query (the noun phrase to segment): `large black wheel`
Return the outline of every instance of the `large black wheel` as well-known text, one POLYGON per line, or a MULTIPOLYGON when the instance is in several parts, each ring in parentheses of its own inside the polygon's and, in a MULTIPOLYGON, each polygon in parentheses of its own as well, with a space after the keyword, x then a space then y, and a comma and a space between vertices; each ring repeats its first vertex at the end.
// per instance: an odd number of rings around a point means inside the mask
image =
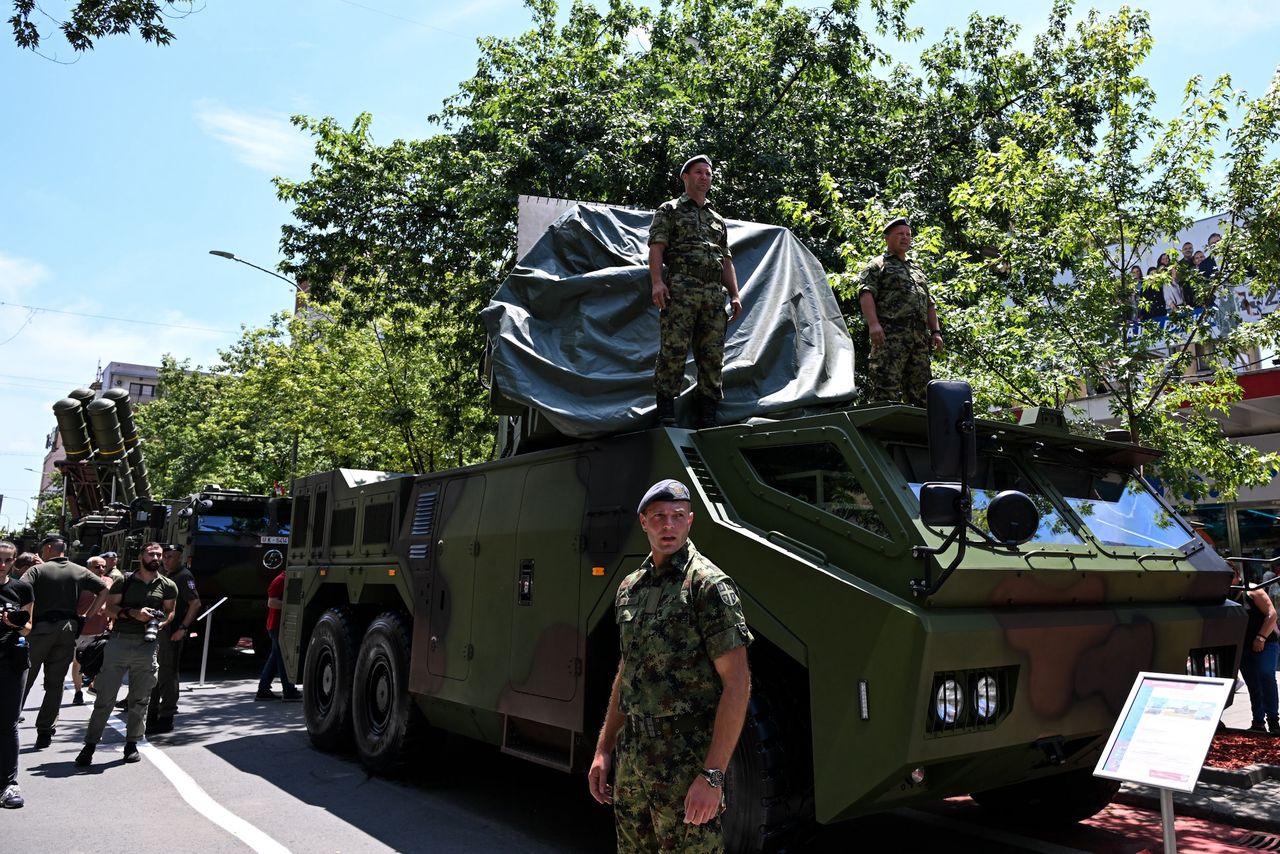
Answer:
POLYGON ((722 818, 726 850, 732 854, 759 854, 782 851, 800 844, 812 829, 814 813, 811 742, 807 722, 795 707, 793 694, 763 686, 754 686, 742 733, 730 763, 725 784, 726 810, 722 818))
POLYGON ((1091 769, 1082 769, 972 794, 973 799, 985 809, 1001 820, 1009 824, 1047 826, 1072 824, 1091 817, 1106 807, 1120 788, 1120 782, 1093 776, 1091 769))
POLYGON ((351 709, 352 681, 357 645, 352 615, 347 609, 335 608, 325 612, 314 627, 307 650, 303 670, 302 686, 304 719, 311 741, 317 748, 327 751, 341 750, 349 744, 351 736, 351 709))
POLYGON ((365 633, 355 666, 352 700, 352 720, 357 754, 368 772, 380 775, 392 775, 403 771, 416 750, 428 726, 408 693, 411 632, 408 619, 399 613, 384 613, 372 622, 365 633))

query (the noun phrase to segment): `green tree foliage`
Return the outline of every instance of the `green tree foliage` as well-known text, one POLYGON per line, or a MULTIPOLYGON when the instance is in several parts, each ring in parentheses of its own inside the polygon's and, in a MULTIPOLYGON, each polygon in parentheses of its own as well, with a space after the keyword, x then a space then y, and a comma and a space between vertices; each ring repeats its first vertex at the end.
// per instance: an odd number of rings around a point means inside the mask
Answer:
MULTIPOLYGON (((806 11, 772 0, 666 0, 653 9, 627 0, 575 2, 561 19, 552 0, 529 0, 532 27, 514 39, 483 39, 476 71, 432 118, 433 136, 378 144, 368 114, 346 126, 331 118, 295 118, 315 139, 316 162, 306 181, 276 181, 294 216, 281 232, 287 271, 308 282, 359 366, 343 388, 378 389, 381 397, 368 413, 321 412, 302 396, 283 398, 305 416, 291 419, 242 395, 244 413, 194 421, 194 431, 220 421, 243 435, 215 440, 201 467, 212 473, 291 456, 291 438, 300 424, 299 471, 331 461, 430 469, 459 450, 470 460, 486 451, 482 390, 474 375, 485 346, 478 313, 514 262, 517 197, 522 193, 652 207, 679 190, 674 172, 689 153, 707 153, 717 162, 716 205, 731 218, 788 222, 825 263, 852 323, 860 324, 850 277, 880 246, 879 230, 890 215, 909 214, 918 222, 917 243, 950 334, 941 373, 970 378, 984 407, 1056 404, 1105 382, 1115 414, 1136 438, 1169 452, 1157 472, 1180 495, 1258 483, 1272 460, 1223 440, 1214 418, 1240 393, 1228 364, 1234 354, 1275 338, 1273 321, 1237 328, 1217 343, 1205 317, 1175 317, 1176 338, 1125 323, 1135 297, 1125 272, 1135 253, 1187 226, 1190 210, 1227 211, 1218 290, 1247 280, 1275 282, 1280 262, 1275 163, 1276 95, 1250 101, 1224 81, 1191 83, 1181 115, 1162 122, 1140 67, 1153 47, 1145 15, 1128 9, 1070 27, 1071 3, 1061 1, 1025 50, 1014 24, 979 14, 923 51, 920 73, 894 62, 871 37, 917 38, 905 23, 906 0, 839 1, 806 11), (320 438, 360 415, 379 435, 320 438), (1199 353, 1215 367, 1192 383, 1182 377, 1199 353), (249 426, 275 439, 249 441, 249 426)), ((301 337, 278 329, 248 335, 207 379, 270 394, 289 388, 301 337)), ((341 347, 337 339, 313 353, 317 370, 341 347)), ((172 482, 192 482, 175 461, 172 482)))
POLYGON ((337 323, 321 310, 306 309, 294 316, 278 315, 267 328, 250 329, 207 370, 165 359, 159 381, 164 395, 136 412, 154 490, 164 496, 184 495, 211 483, 258 492, 288 487, 293 476, 339 467, 417 472, 478 461, 491 450, 492 433, 485 409, 459 391, 450 378, 458 372, 448 342, 465 324, 415 307, 403 307, 395 313, 402 327, 392 334, 385 319, 358 326, 337 323), (427 329, 431 330, 431 347, 422 340, 427 329))
POLYGON ((171 19, 185 17, 197 9, 193 0, 75 0, 69 3, 63 19, 55 17, 48 3, 41 4, 33 0, 13 0, 14 13, 8 20, 18 47, 38 52, 49 36, 40 32, 40 22, 47 22, 59 31, 75 52, 80 53, 93 49, 97 40, 108 35, 127 35, 135 30, 143 40, 158 45, 168 45, 175 36, 166 23, 171 19))

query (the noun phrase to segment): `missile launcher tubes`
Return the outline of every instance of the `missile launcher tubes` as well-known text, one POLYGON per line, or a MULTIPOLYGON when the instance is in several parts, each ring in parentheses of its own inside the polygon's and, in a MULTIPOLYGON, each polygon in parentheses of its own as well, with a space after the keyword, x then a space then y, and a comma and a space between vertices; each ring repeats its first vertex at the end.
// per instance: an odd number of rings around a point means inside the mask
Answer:
POLYGON ((92 453, 88 428, 82 403, 78 400, 71 398, 63 398, 52 406, 67 459, 73 461, 81 461, 87 459, 92 453))
POLYGON ((68 398, 79 402, 81 406, 83 415, 81 416, 85 419, 88 436, 88 442, 89 448, 93 451, 97 450, 97 443, 96 438, 93 434, 92 428, 88 426, 88 407, 95 400, 95 395, 92 390, 84 388, 78 388, 68 393, 68 398))
POLYGON ((137 430, 133 415, 130 394, 122 388, 112 388, 103 393, 102 398, 115 402, 117 415, 136 496, 147 499, 151 498, 151 493, 140 440, 137 435, 137 430))
POLYGON ((98 446, 96 459, 100 462, 113 464, 114 472, 126 503, 137 497, 126 454, 115 403, 111 399, 99 398, 88 406, 88 419, 98 446))

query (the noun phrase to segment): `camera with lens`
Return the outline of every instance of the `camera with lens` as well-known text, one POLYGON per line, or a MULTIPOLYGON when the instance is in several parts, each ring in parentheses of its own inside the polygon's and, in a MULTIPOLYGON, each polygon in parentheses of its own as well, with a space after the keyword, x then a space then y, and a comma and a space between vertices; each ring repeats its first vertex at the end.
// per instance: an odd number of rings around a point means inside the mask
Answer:
POLYGON ((148 643, 156 641, 159 630, 164 618, 164 613, 159 613, 152 617, 146 622, 143 636, 143 640, 148 643))
POLYGON ((29 661, 29 649, 27 640, 14 626, 25 626, 30 615, 24 610, 10 603, 0 603, 0 613, 8 622, 0 623, 0 659, 8 662, 15 671, 25 669, 29 661))

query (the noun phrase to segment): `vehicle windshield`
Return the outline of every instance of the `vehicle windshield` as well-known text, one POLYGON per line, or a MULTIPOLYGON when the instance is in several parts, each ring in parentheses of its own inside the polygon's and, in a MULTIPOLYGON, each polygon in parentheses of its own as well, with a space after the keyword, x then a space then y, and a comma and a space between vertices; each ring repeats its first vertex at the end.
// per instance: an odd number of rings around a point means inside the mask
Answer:
POLYGON ((1098 540, 1106 545, 1164 548, 1180 548, 1193 538, 1193 532, 1176 516, 1165 509, 1142 480, 1131 471, 1087 464, 1041 463, 1041 469, 1047 478, 1064 496, 1067 502, 1098 540))
MULTIPOLYGON (((1009 456, 984 452, 979 454, 977 461, 977 476, 970 481, 973 510, 972 519, 975 525, 990 534, 986 516, 986 509, 992 499, 1002 491, 1012 489, 1020 491, 1030 497, 1038 510, 1040 518, 1038 530, 1030 541, 1037 543, 1060 544, 1079 544, 1083 542, 1050 501, 1026 475, 1016 461, 1009 456)), ((928 449, 922 446, 895 444, 887 445, 888 452, 918 499, 923 484, 934 480, 928 449)))
POLYGON ((215 501, 213 508, 198 513, 197 532, 204 533, 242 535, 257 535, 261 534, 280 535, 288 535, 288 522, 272 523, 268 515, 266 506, 259 502, 242 502, 232 503, 215 501))

